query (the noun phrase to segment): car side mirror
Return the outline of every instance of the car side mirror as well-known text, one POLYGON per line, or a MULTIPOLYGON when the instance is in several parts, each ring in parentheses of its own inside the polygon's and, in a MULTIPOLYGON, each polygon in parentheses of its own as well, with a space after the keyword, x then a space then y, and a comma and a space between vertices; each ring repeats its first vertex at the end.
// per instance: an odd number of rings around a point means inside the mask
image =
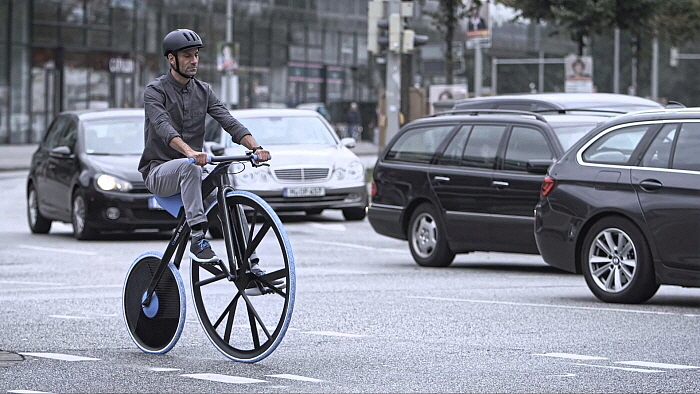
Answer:
POLYGON ((356 140, 353 138, 347 137, 341 139, 341 144, 346 147, 349 148, 355 148, 356 146, 356 140))
POLYGON ((68 146, 59 146, 54 148, 49 152, 50 156, 58 158, 72 158, 74 157, 71 150, 68 146))
POLYGON ((205 142, 205 146, 208 147, 209 150, 213 156, 223 156, 225 153, 225 147, 222 145, 218 143, 214 142, 205 142))
POLYGON ((534 159, 528 161, 526 166, 526 170, 530 173, 537 174, 546 175, 549 167, 555 162, 551 159, 534 159))

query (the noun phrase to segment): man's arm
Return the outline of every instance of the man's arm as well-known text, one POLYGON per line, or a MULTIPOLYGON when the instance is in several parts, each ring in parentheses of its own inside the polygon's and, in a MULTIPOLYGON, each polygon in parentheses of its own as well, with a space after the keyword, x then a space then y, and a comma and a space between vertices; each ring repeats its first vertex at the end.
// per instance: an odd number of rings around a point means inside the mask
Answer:
POLYGON ((208 162, 208 157, 207 153, 203 152, 198 152, 192 149, 188 144, 184 142, 181 137, 178 136, 171 139, 169 146, 181 153, 187 157, 195 159, 195 164, 202 166, 206 165, 208 162))

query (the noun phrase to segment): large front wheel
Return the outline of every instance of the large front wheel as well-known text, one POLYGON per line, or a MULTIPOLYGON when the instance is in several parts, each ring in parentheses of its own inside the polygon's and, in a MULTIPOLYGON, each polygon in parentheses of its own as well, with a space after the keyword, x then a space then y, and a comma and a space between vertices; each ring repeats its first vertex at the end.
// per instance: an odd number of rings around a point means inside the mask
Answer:
MULTIPOLYGON (((234 238, 238 240, 240 247, 230 246, 234 256, 233 260, 223 258, 223 250, 218 254, 224 261, 226 271, 221 266, 192 262, 191 279, 193 302, 202 327, 214 346, 229 359, 244 362, 256 362, 270 355, 280 343, 290 322, 294 303, 295 289, 295 275, 294 260, 290 243, 281 221, 269 205, 257 195, 244 191, 232 191, 227 196, 230 217, 242 217, 242 228, 235 230, 233 223, 231 230, 234 238), (259 277, 250 272, 250 262, 257 263, 267 273, 259 277)), ((215 204, 209 212, 217 213, 220 208, 215 204)), ((219 228, 222 234, 230 229, 219 228)), ((227 222, 221 219, 218 223, 227 222)))
POLYGON ((408 230, 408 240, 411 253, 414 259, 418 265, 429 267, 446 267, 450 265, 455 258, 455 254, 451 251, 446 238, 446 233, 439 214, 432 204, 427 203, 423 203, 416 208, 411 217, 408 230))

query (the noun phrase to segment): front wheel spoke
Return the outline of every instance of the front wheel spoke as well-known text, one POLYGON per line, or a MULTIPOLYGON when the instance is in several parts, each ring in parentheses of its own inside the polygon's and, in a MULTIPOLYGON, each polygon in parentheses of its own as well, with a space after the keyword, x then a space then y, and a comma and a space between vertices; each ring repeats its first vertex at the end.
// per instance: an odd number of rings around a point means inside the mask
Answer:
POLYGON ((620 269, 616 267, 613 271, 614 283, 614 290, 619 290, 623 287, 621 273, 620 269))
MULTIPOLYGON (((253 239, 248 242, 245 253, 246 258, 252 255, 252 254, 256 249, 268 232, 270 230, 271 226, 267 220, 265 222, 253 239)), ((250 236, 252 237, 253 228, 251 228, 250 236)))
MULTIPOLYGON (((266 326, 258 314, 248 296, 244 293, 238 293, 241 294, 248 308, 248 313, 253 315, 260 326, 260 327, 265 333, 268 339, 272 337, 268 330, 266 326)), ((252 324, 251 327, 252 329, 252 324)))
POLYGON ((619 247, 619 256, 626 256, 632 249, 633 251, 634 244, 631 242, 627 241, 620 249, 619 247))
POLYGON ((607 231, 603 234, 605 239, 605 245, 607 246, 607 250, 612 256, 616 250, 617 244, 614 239, 613 236, 612 232, 608 231, 607 231))
MULTIPOLYGON (((230 341, 232 329, 235 317, 235 306, 233 301, 233 299, 231 304, 229 304, 228 311, 228 318, 225 330, 224 337, 224 341, 227 343, 231 342, 230 341)), ((237 294, 235 298, 234 296, 234 300, 239 297, 237 294)))
MULTIPOLYGON (((595 243, 598 248, 600 249, 609 256, 612 256, 613 254, 608 245, 603 242, 600 237, 598 238, 597 238, 595 243)), ((608 235, 606 232, 606 236, 608 235)))
POLYGON ((611 289, 613 285, 614 277, 614 268, 611 266, 608 271, 610 271, 609 272, 604 282, 605 286, 607 289, 611 289))
POLYGON ((259 348, 260 346, 260 341, 254 315, 251 310, 250 306, 247 307, 248 311, 249 323, 251 330, 252 339, 253 339, 254 348, 259 348))
POLYGON ((629 269, 624 263, 620 265, 620 269, 625 276, 628 282, 632 279, 633 275, 633 272, 629 270, 629 269))
POLYGON ((237 294, 223 311, 219 318, 217 320, 215 324, 213 325, 214 329, 218 328, 218 327, 223 320, 225 316, 233 311, 234 314, 235 312, 235 308, 237 304, 238 299, 240 296, 240 294, 237 294))

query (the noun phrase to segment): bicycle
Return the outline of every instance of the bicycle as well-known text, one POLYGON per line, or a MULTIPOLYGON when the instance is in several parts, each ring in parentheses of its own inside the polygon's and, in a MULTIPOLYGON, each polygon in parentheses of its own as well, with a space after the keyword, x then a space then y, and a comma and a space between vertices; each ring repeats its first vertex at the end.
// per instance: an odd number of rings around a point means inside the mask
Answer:
MULTIPOLYGON (((228 170, 235 161, 245 168, 245 161, 259 167, 252 151, 243 156, 210 156, 210 163, 219 163, 204 179, 202 186, 203 196, 208 196, 216 190, 216 199, 205 207, 211 226, 216 225, 223 235, 227 259, 214 263, 191 262, 191 286, 193 303, 201 325, 212 344, 229 359, 242 362, 257 362, 268 356, 277 348, 285 334, 290 322, 294 304, 296 283, 294 259, 290 243, 281 221, 271 207, 261 197, 249 192, 235 189, 228 170), (266 274, 258 276, 250 272, 251 259, 257 261, 268 270, 266 274), (284 284, 275 286, 282 279, 284 284)), ((177 342, 184 326, 186 303, 183 280, 179 272, 181 262, 189 241, 190 229, 186 221, 180 194, 168 197, 155 197, 161 207, 180 219, 164 253, 154 251, 146 252, 137 257, 128 271, 124 284, 122 302, 125 323, 132 340, 145 353, 163 354, 171 350, 177 342)))

